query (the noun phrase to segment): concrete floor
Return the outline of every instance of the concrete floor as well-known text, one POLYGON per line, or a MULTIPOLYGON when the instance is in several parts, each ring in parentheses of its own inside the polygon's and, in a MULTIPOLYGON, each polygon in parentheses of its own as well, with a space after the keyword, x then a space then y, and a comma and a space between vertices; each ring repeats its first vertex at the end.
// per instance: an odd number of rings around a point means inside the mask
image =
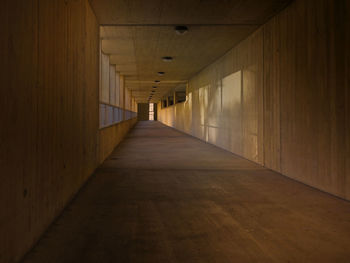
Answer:
POLYGON ((49 229, 38 244, 26 257, 24 262, 50 263, 61 262, 204 262, 350 262, 350 203, 291 180, 246 160, 167 127, 157 122, 139 122, 109 158, 98 170, 61 216, 49 229))

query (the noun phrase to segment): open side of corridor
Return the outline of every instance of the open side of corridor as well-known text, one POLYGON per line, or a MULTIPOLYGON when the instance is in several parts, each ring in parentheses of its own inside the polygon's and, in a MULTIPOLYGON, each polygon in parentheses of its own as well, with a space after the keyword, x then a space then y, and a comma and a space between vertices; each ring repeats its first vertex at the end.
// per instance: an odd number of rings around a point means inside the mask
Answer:
POLYGON ((25 258, 24 262, 212 262, 349 262, 350 254, 350 203, 287 178, 242 158, 156 122, 148 121, 138 123, 135 127, 96 172, 63 213, 49 229, 39 242, 25 258))

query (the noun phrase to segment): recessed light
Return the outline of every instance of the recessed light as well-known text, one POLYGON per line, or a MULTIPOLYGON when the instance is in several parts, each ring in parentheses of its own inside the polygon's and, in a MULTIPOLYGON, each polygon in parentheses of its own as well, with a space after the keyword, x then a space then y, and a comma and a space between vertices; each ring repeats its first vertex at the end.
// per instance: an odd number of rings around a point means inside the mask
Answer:
POLYGON ((162 57, 162 60, 165 62, 171 62, 173 59, 173 57, 169 56, 166 56, 162 57))
POLYGON ((159 77, 160 76, 162 76, 166 73, 164 72, 158 72, 159 77))
POLYGON ((156 83, 157 83, 161 82, 158 80, 153 81, 156 83))
POLYGON ((158 87, 154 86, 151 88, 155 89, 158 87))
POLYGON ((183 35, 187 33, 188 32, 188 28, 185 26, 177 26, 176 25, 175 30, 178 35, 183 35))

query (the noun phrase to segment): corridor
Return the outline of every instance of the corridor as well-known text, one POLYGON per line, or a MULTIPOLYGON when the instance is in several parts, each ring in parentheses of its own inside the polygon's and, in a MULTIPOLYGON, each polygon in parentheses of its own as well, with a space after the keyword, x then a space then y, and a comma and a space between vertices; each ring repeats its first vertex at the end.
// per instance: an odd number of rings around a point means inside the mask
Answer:
POLYGON ((22 262, 42 263, 105 262, 182 262, 349 262, 350 254, 350 203, 338 198, 297 182, 228 152, 168 127, 158 122, 144 121, 137 124, 95 173, 35 246, 26 256, 22 262))

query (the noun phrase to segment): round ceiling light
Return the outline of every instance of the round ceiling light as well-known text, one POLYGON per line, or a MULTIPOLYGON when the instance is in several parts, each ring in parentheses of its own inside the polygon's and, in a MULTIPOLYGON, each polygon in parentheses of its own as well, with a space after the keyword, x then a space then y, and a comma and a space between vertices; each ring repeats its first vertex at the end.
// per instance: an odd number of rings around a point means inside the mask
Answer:
POLYGON ((165 62, 171 62, 173 59, 173 57, 169 56, 166 56, 162 57, 162 60, 165 62))
POLYGON ((176 25, 175 30, 178 35, 183 35, 187 33, 188 32, 188 28, 185 26, 177 26, 176 25))
POLYGON ((161 82, 158 80, 153 81, 156 83, 157 83, 161 82))
POLYGON ((160 76, 162 76, 166 73, 164 72, 158 72, 159 77, 160 76))

